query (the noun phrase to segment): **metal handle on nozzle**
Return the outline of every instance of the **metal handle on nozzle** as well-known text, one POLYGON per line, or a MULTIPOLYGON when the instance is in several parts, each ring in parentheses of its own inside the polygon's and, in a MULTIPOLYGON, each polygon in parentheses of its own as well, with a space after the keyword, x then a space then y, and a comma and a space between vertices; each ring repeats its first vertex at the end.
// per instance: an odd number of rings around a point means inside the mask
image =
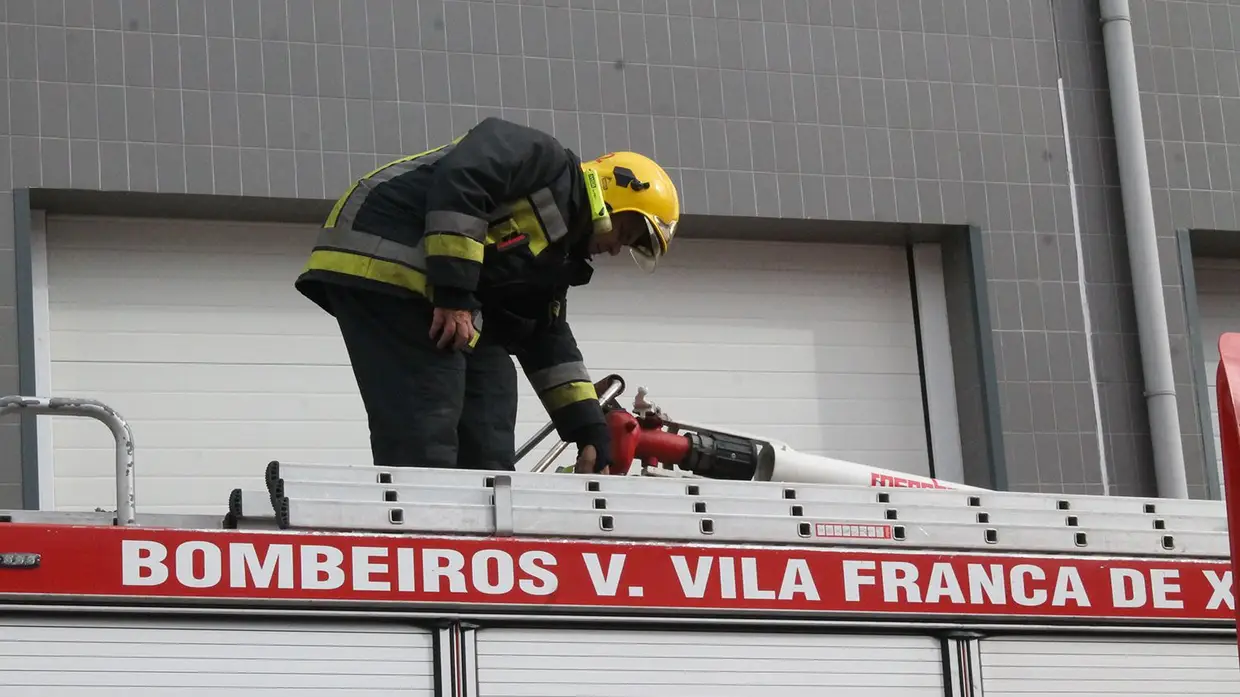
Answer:
MULTIPOLYGON (((625 388, 624 380, 618 375, 612 374, 595 383, 595 388, 599 395, 599 403, 605 404, 622 393, 625 388)), ((517 450, 515 461, 519 461, 555 430, 554 422, 550 421, 517 450)), ((536 472, 545 472, 555 460, 568 447, 569 443, 561 441, 550 450, 534 467, 531 471, 536 472)))

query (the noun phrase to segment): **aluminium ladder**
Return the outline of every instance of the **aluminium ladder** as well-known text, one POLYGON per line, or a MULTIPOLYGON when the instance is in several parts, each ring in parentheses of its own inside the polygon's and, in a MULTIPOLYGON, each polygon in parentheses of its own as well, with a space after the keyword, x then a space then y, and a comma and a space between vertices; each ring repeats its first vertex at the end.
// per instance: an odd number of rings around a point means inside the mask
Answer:
POLYGON ((1226 513, 1220 502, 1000 492, 905 489, 688 478, 564 474, 284 463, 276 461, 267 464, 264 489, 234 489, 223 524, 227 528, 584 538, 781 545, 874 546, 951 551, 977 551, 1229 558, 1226 513))

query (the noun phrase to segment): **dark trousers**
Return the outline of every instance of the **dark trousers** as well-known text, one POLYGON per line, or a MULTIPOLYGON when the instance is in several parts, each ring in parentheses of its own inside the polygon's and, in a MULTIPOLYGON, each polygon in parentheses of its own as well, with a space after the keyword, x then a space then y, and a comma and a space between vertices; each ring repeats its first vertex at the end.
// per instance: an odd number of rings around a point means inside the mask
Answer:
POLYGON ((487 342, 485 333, 471 353, 438 349, 428 336, 434 311, 428 302, 328 284, 325 292, 338 323, 368 417, 374 465, 499 470, 514 470, 517 379, 515 367, 505 347, 487 342))

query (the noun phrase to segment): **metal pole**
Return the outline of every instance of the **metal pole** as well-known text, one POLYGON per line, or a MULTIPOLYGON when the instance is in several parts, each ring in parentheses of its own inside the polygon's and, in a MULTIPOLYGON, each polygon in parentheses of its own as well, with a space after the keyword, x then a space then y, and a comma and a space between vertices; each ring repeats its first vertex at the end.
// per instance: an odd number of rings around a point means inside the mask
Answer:
POLYGON ((541 473, 547 470, 550 466, 564 451, 570 444, 565 441, 561 441, 556 445, 532 468, 531 472, 541 473))
POLYGON ((1158 492, 1159 497, 1188 499, 1186 476, 1173 373, 1173 369, 1156 235, 1129 6, 1128 0, 1100 0, 1101 18, 1114 126, 1134 297, 1158 492))
POLYGON ((535 447, 553 432, 555 428, 553 421, 548 421, 543 427, 516 451, 514 462, 518 462, 522 459, 535 447))
POLYGON ((115 478, 117 509, 117 525, 125 526, 134 524, 136 503, 134 476, 134 443, 132 431, 124 418, 112 408, 96 400, 77 398, 47 398, 20 396, 0 397, 0 416, 13 412, 27 411, 33 414, 76 416, 93 418, 104 423, 112 433, 115 443, 115 478))
MULTIPOLYGON (((599 395, 599 402, 604 404, 619 395, 623 390, 625 386, 624 380, 617 375, 610 375, 598 384, 608 384, 608 387, 599 395)), ((546 471, 555 460, 569 445, 566 441, 561 441, 538 462, 531 471, 539 473, 546 471)), ((553 424, 549 423, 543 430, 554 429, 553 424)))

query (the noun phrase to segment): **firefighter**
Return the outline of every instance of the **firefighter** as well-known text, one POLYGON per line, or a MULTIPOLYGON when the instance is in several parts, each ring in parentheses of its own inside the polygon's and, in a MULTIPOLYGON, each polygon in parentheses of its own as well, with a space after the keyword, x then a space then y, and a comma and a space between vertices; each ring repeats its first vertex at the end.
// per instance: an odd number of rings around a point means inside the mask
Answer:
POLYGON ((652 272, 672 241, 679 217, 679 196, 667 173, 654 161, 633 152, 614 152, 585 163, 546 132, 489 117, 449 144, 386 164, 357 181, 335 202, 295 287, 336 319, 367 414, 374 465, 514 470, 517 381, 514 355, 564 441, 577 445, 577 472, 603 472, 609 464, 610 442, 600 403, 566 317, 568 289, 591 281, 593 254, 617 254, 626 247, 641 267, 652 272))

